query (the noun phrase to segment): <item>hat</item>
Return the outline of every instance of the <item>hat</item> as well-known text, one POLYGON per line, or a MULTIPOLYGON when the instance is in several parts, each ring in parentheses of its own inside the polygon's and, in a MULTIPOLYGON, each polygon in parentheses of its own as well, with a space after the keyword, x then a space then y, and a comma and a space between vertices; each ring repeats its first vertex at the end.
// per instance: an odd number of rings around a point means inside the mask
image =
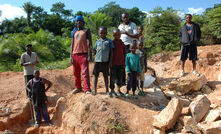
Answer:
POLYGON ((74 22, 77 22, 79 20, 84 22, 85 24, 84 18, 81 16, 75 16, 74 22))
POLYGON ((26 47, 27 47, 31 46, 32 48, 32 44, 27 44, 26 47))

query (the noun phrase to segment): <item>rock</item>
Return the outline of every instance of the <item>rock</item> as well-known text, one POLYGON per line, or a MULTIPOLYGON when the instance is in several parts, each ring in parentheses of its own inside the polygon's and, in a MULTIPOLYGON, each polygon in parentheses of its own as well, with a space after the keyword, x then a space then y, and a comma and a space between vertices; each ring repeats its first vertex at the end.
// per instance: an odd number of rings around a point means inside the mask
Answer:
POLYGON ((0 117, 11 115, 9 114, 11 113, 10 110, 11 112, 10 108, 0 108, 0 117))
POLYGON ((205 85, 204 84, 201 90, 204 94, 209 94, 213 91, 212 90, 209 86, 205 85))
POLYGON ((182 132, 184 133, 188 133, 201 134, 201 128, 197 126, 197 122, 190 116, 184 116, 183 118, 183 122, 184 126, 182 132))
POLYGON ((154 117, 153 126, 157 128, 164 129, 166 130, 171 128, 175 125, 176 121, 181 113, 182 107, 183 109, 183 105, 182 103, 179 99, 175 98, 173 98, 168 104, 165 109, 162 110, 159 115, 158 115, 154 117))
POLYGON ((181 112, 182 115, 188 115, 190 110, 190 108, 188 107, 184 107, 181 112))
POLYGON ((0 132, 0 134, 15 134, 13 132, 9 130, 5 130, 4 132, 0 132))
POLYGON ((153 134, 165 134, 165 131, 163 130, 154 128, 153 130, 153 134))
POLYGON ((190 111, 195 121, 198 122, 204 117, 210 108, 210 104, 211 104, 207 97, 204 95, 199 95, 196 99, 196 100, 191 103, 189 107, 190 107, 190 111))
POLYGON ((206 115, 205 120, 205 121, 207 124, 215 121, 219 119, 220 117, 221 119, 221 110, 210 110, 208 114, 206 115))
POLYGON ((197 77, 192 74, 186 76, 184 77, 180 77, 182 78, 172 80, 165 88, 169 90, 176 91, 178 95, 183 95, 190 92, 191 91, 199 91, 203 86, 204 85, 207 83, 207 80, 205 76, 203 75, 202 75, 198 77, 197 77))
POLYGON ((209 124, 200 124, 200 125, 203 130, 204 134, 221 134, 221 120, 218 121, 214 122, 213 122, 209 124))

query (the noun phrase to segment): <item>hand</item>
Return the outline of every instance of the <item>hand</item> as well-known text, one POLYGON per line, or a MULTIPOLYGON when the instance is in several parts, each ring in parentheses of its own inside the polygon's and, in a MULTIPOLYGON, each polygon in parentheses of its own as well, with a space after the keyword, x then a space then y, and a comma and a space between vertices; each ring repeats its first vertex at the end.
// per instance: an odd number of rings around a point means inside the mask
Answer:
POLYGON ((127 33, 124 29, 123 31, 122 29, 121 34, 127 34, 127 33))
POLYGON ((73 58, 71 57, 70 59, 70 63, 73 64, 74 62, 73 58))

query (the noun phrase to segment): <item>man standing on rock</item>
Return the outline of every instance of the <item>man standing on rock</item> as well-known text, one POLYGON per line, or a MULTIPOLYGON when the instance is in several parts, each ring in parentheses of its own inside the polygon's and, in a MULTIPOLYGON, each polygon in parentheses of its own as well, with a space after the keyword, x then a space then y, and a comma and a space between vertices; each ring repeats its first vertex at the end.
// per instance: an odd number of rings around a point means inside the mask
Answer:
MULTIPOLYGON (((40 63, 39 62, 39 59, 36 53, 34 52, 32 52, 32 46, 31 44, 27 44, 26 47, 26 52, 21 55, 20 64, 22 67, 23 65, 24 71, 25 85, 27 85, 28 81, 33 78, 34 78, 34 71, 36 68, 36 64, 40 63)), ((30 92, 27 91, 27 87, 26 89, 26 94, 29 99, 31 99, 30 96, 30 92)))
POLYGON ((181 78, 183 75, 184 77, 185 72, 184 70, 185 62, 187 59, 189 53, 189 60, 193 61, 192 62, 193 68, 193 72, 192 72, 195 76, 199 76, 200 75, 196 70, 197 51, 197 44, 201 37, 201 31, 199 25, 191 21, 192 19, 192 15, 190 14, 186 14, 185 17, 186 22, 181 28, 179 38, 180 36, 180 42, 182 43, 181 52, 180 60, 182 61, 182 69, 180 73, 181 78))
MULTIPOLYGON (((137 29, 136 24, 130 21, 129 19, 129 15, 128 13, 123 13, 122 16, 121 20, 122 18, 123 23, 119 25, 118 29, 120 30, 121 34, 120 40, 121 39, 125 45, 126 50, 126 54, 130 52, 130 44, 134 43, 133 42, 133 40, 138 40, 135 38, 138 38, 138 33, 137 29)), ((125 70, 122 77, 122 85, 125 85, 126 83, 126 77, 125 70)))
POLYGON ((90 86, 89 67, 89 61, 88 61, 91 55, 92 45, 92 41, 90 29, 88 29, 84 28, 84 23, 85 25, 84 18, 81 16, 76 16, 74 22, 75 22, 75 26, 72 32, 72 42, 70 54, 70 61, 72 65, 73 63, 73 72, 75 79, 75 89, 73 89, 72 93, 74 94, 82 91, 81 80, 81 73, 82 73, 84 81, 84 87, 83 91, 87 94, 90 94, 91 92, 90 86), (88 53, 89 51, 89 55, 88 53))

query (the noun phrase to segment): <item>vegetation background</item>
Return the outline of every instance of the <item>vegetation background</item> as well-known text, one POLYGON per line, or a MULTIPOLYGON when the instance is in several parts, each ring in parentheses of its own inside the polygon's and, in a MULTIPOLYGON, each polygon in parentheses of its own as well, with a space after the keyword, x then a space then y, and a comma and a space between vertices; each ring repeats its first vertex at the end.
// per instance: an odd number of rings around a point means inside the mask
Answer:
MULTIPOLYGON (((185 20, 179 16, 179 10, 175 10, 170 7, 164 10, 160 7, 157 7, 150 12, 151 16, 148 16, 136 7, 129 9, 123 8, 114 2, 108 3, 93 13, 78 11, 77 13, 73 14, 71 9, 65 9, 65 4, 60 2, 52 5, 51 14, 47 13, 42 7, 34 5, 31 2, 23 3, 23 8, 27 15, 27 17, 22 17, 11 20, 4 20, 0 25, 0 72, 9 71, 22 71, 22 67, 20 65, 20 57, 23 52, 25 52, 25 45, 29 43, 33 44, 33 51, 36 52, 40 59, 40 63, 37 67, 40 69, 62 69, 70 66, 69 59, 69 54, 71 42, 71 32, 74 26, 73 20, 75 15, 80 15, 85 17, 86 27, 90 28, 92 32, 93 45, 98 38, 97 32, 100 25, 108 27, 108 37, 112 39, 112 30, 121 23, 121 14, 127 11, 130 15, 130 20, 136 23, 138 25, 143 25, 145 29, 144 34, 146 38, 145 47, 148 49, 147 54, 150 55, 164 51, 168 52, 175 51, 180 49, 179 34, 180 27, 184 24, 185 20)), ((202 15, 193 15, 193 21, 197 23, 201 26, 202 34, 202 38, 199 45, 204 45, 221 44, 221 4, 215 4, 214 7, 207 8, 202 15)))

